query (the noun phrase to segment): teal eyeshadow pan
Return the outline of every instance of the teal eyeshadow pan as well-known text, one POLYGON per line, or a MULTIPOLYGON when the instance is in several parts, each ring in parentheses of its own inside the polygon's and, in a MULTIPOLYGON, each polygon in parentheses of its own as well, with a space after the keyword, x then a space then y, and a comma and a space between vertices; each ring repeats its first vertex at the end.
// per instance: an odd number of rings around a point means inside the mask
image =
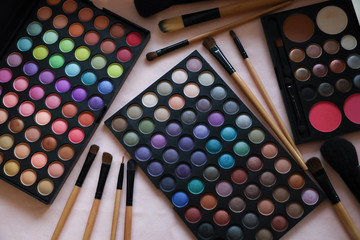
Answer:
MULTIPOLYGON (((0 109, 3 117, 0 124, 0 178, 8 182, 26 193, 47 204, 53 201, 96 129, 109 106, 150 38, 150 32, 143 28, 105 9, 100 9, 94 6, 90 0, 36 0, 30 1, 14 0, 3 2, 0 11, 0 22, 0 36, 7 36, 0 38, 0 109), (58 165, 61 173, 53 173, 58 165), (105 47, 111 42, 111 49, 105 47), (31 181, 27 180, 27 176, 32 176, 31 181), (105 22, 98 22, 104 18, 105 22), (102 29, 96 28, 100 24, 102 29)), ((140 140, 137 130, 127 134, 125 140, 129 146, 136 146, 140 140)), ((152 171, 153 176, 162 175, 158 167, 152 171)), ((148 131, 152 127, 146 126, 144 132, 148 131)), ((117 126, 121 128, 121 119, 117 126)))
POLYGON ((125 148, 156 187, 160 189, 171 203, 176 212, 198 239, 252 239, 266 231, 274 239, 278 239, 315 208, 324 198, 323 194, 307 175, 220 77, 196 50, 107 120, 105 124, 125 148), (292 188, 297 184, 289 183, 289 179, 295 171, 305 182, 300 189, 292 188), (290 171, 282 171, 275 162, 279 159, 288 159, 291 164, 290 171), (301 216, 288 215, 289 203, 296 203, 301 216), (186 85, 199 90, 198 94, 188 94, 186 85), (157 100, 155 104, 148 104, 143 100, 150 96, 157 100), (283 226, 273 224, 282 219, 283 226), (117 126, 119 119, 122 119, 121 129, 117 126), (268 206, 274 206, 273 211, 269 212, 268 206), (276 189, 280 186, 285 190, 280 192, 276 189), (313 194, 315 201, 308 201, 313 194))

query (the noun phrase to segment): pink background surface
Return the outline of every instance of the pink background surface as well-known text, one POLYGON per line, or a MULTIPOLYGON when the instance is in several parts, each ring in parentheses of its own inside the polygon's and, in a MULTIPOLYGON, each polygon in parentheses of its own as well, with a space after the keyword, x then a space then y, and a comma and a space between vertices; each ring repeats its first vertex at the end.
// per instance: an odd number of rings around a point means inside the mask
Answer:
MULTIPOLYGON (((110 133, 102 122, 52 205, 47 206, 3 181, 0 181, 0 240, 34 239, 41 240, 50 238, 72 189, 86 157, 90 144, 98 144, 100 149, 61 235, 60 239, 81 239, 83 234, 93 200, 99 173, 102 152, 106 151, 113 154, 114 158, 105 189, 91 239, 110 239, 110 234, 117 176, 124 149, 110 133)), ((172 7, 152 17, 145 19, 138 15, 133 4, 133 0, 98 0, 96 4, 105 7, 122 16, 150 30, 152 35, 149 43, 109 109, 104 119, 109 117, 147 87, 194 50, 198 50, 218 73, 233 89, 243 100, 244 97, 228 75, 203 46, 199 42, 150 62, 145 61, 145 54, 187 38, 192 37, 243 17, 244 14, 199 25, 174 33, 163 33, 158 29, 157 24, 160 20, 182 14, 228 4, 237 1, 231 0, 216 0, 172 7)), ((161 192, 154 187, 140 169, 136 174, 134 192, 132 238, 153 240, 164 239, 194 239, 193 235, 172 209, 171 205, 161 192)), ((234 29, 242 42, 284 121, 289 129, 289 125, 281 97, 260 21, 259 19, 234 29)), ((329 201, 326 200, 303 220, 288 232, 282 239, 298 240, 303 239, 346 239, 347 236, 329 201)), ((220 47, 236 69, 260 100, 264 103, 248 73, 236 48, 227 31, 214 37, 220 47)), ((323 164, 343 204, 350 214, 360 230, 360 209, 359 204, 334 170, 322 159, 323 164)), ((321 157, 319 150, 322 142, 314 142, 298 146, 305 160, 315 156, 321 157)), ((125 204, 125 194, 122 196, 117 239, 123 239, 125 204)), ((360 132, 342 136, 354 143, 360 154, 360 132)), ((287 8, 294 8, 320 2, 319 0, 297 0, 287 8)), ((360 0, 354 0, 359 11, 360 0)))

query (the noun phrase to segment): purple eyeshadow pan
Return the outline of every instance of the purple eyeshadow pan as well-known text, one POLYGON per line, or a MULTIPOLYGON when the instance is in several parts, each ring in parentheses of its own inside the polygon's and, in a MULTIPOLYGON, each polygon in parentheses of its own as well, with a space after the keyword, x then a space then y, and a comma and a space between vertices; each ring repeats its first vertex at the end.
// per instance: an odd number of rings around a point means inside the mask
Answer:
POLYGON ((190 161, 196 166, 202 166, 207 162, 207 158, 206 154, 202 151, 195 151, 195 152, 191 154, 190 161))
POLYGON ((55 86, 56 90, 60 93, 64 93, 68 91, 69 91, 70 87, 71 89, 71 84, 69 80, 65 78, 61 78, 56 81, 55 86))
POLYGON ((35 75, 38 71, 39 69, 38 65, 34 62, 28 62, 26 63, 25 63, 23 67, 23 71, 26 75, 31 76, 35 75))
POLYGON ((189 178, 191 175, 191 169, 189 165, 184 163, 182 163, 177 166, 175 170, 175 174, 178 178, 183 179, 189 178))
POLYGON ((166 163, 171 164, 175 163, 177 162, 179 158, 179 154, 178 153, 175 149, 170 148, 165 150, 162 156, 163 156, 163 159, 166 163))
POLYGON ((169 122, 166 127, 166 132, 171 136, 178 136, 182 131, 182 127, 180 123, 176 121, 171 121, 173 122, 169 122))
POLYGON ((221 112, 216 111, 214 112, 213 112, 209 115, 208 120, 208 121, 212 126, 217 127, 221 126, 224 122, 225 121, 224 116, 221 112))
POLYGON ((45 84, 49 84, 53 82, 55 78, 55 75, 53 71, 48 69, 44 70, 39 74, 39 79, 41 83, 45 84))
POLYGON ((76 102, 80 102, 86 99, 87 96, 87 92, 85 88, 81 87, 76 87, 72 92, 72 97, 76 102))
POLYGON ((157 133, 155 134, 151 137, 151 144, 154 148, 159 149, 163 148, 167 143, 166 137, 163 134, 157 133))
POLYGON ((187 136, 185 136, 180 139, 178 144, 180 149, 184 151, 189 151, 193 149, 194 147, 194 143, 193 139, 187 136))
POLYGON ((140 147, 135 151, 136 160, 137 158, 140 161, 146 161, 150 159, 152 155, 150 149, 148 147, 144 146, 140 147))
POLYGON ((193 131, 194 136, 199 139, 204 139, 209 136, 210 132, 209 128, 205 125, 204 124, 200 124, 196 126, 193 131))
POLYGON ((158 177, 159 176, 163 173, 164 169, 163 165, 159 162, 155 161, 149 164, 147 169, 149 174, 154 177, 158 177))
POLYGON ((88 105, 92 110, 97 111, 103 108, 104 104, 104 100, 99 96, 92 96, 88 101, 88 105))

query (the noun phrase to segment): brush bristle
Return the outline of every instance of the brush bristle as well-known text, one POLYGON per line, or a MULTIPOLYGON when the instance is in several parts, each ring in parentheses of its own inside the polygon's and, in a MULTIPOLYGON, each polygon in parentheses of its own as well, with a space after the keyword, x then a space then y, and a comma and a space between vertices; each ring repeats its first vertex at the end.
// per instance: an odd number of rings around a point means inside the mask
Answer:
POLYGON ((203 41, 203 46, 204 46, 208 49, 210 50, 212 47, 216 46, 216 43, 214 39, 215 38, 209 37, 207 38, 203 41))
POLYGON ((172 0, 151 0, 153 1, 145 0, 134 0, 134 2, 136 9, 141 16, 144 17, 148 17, 157 13, 168 8, 174 4, 176 2, 172 0))
POLYGON ((158 54, 155 52, 150 52, 146 54, 146 59, 149 61, 151 61, 158 57, 158 54))
POLYGON ((106 152, 104 152, 102 158, 102 163, 109 165, 111 165, 112 161, 112 157, 113 158, 111 154, 106 152))
POLYGON ((124 155, 122 158, 122 163, 124 163, 125 157, 124 155))
POLYGON ((127 171, 135 171, 136 163, 133 159, 130 159, 127 163, 127 171))
POLYGON ((314 157, 310 159, 306 162, 306 164, 310 172, 313 174, 317 172, 322 169, 323 169, 322 163, 321 162, 319 158, 314 157))
POLYGON ((356 150, 352 143, 345 139, 339 138, 334 138, 336 139, 331 139, 327 141, 322 145, 320 150, 322 155, 325 159, 339 174, 346 173, 356 168, 359 164, 356 150))
POLYGON ((159 22, 159 27, 162 32, 170 32, 178 30, 184 28, 184 24, 183 20, 181 16, 176 16, 178 17, 168 18, 170 19, 165 19, 159 22))
POLYGON ((92 154, 97 154, 98 150, 99 150, 99 146, 95 144, 91 145, 89 152, 94 153, 92 154))

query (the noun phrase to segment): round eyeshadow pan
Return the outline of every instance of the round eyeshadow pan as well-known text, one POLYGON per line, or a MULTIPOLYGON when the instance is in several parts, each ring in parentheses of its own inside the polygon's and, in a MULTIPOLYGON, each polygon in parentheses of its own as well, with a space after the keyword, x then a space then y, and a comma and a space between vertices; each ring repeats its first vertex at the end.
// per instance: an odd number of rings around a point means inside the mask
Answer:
POLYGON ((329 54, 336 54, 340 49, 340 45, 337 40, 332 39, 327 40, 324 44, 323 47, 323 49, 329 54))
POLYGON ((173 88, 170 82, 165 80, 161 81, 157 86, 157 92, 162 96, 166 96, 170 94, 172 92, 173 88))
POLYGON ((289 203, 286 207, 286 211, 289 216, 294 219, 298 219, 299 218, 303 215, 304 211, 304 209, 302 205, 300 203, 296 202, 291 202, 293 203, 289 203))
POLYGON ((31 126, 33 127, 29 127, 25 132, 25 137, 27 141, 31 142, 35 142, 40 138, 41 134, 41 132, 39 128, 35 126, 31 126))
POLYGON ((165 136, 161 133, 155 133, 151 138, 151 144, 154 148, 159 149, 163 148, 167 144, 167 140, 165 136))
POLYGON ((351 35, 347 35, 343 36, 340 42, 342 47, 346 50, 350 50, 348 51, 355 49, 357 45, 357 41, 355 37, 351 35))
POLYGON ((16 145, 14 149, 14 155, 19 159, 24 159, 29 156, 31 149, 29 145, 25 143, 20 143, 16 145))
POLYGON ((290 194, 289 190, 286 187, 280 186, 274 189, 273 194, 272 194, 275 200, 281 203, 285 202, 290 198, 290 194))
POLYGON ((125 33, 125 28, 122 24, 118 23, 113 24, 110 28, 110 35, 115 38, 119 38, 123 36, 125 33))
POLYGON ((75 150, 74 150, 73 146, 72 146, 68 144, 64 144, 66 145, 61 146, 58 151, 58 155, 60 159, 64 161, 68 161, 68 160, 72 159, 75 154, 75 150))
POLYGON ((12 177, 14 176, 19 172, 20 168, 20 163, 19 165, 18 161, 14 160, 9 160, 11 161, 7 161, 4 165, 3 168, 4 172, 7 176, 12 177))
POLYGON ((275 168, 279 173, 284 174, 288 173, 291 169, 292 165, 291 167, 291 162, 286 158, 282 158, 284 157, 277 159, 274 164, 275 168))
POLYGON ((21 173, 20 178, 21 183, 26 186, 30 186, 34 184, 35 183, 37 179, 37 175, 35 171, 28 169, 26 170, 25 170, 21 173))
POLYGON ((184 122, 184 123, 189 125, 194 123, 196 121, 197 117, 197 115, 195 111, 191 109, 187 109, 182 112, 181 117, 182 122, 184 122))
POLYGON ((222 148, 222 145, 220 141, 216 139, 210 139, 206 142, 206 146, 205 146, 207 151, 211 154, 216 154, 220 152, 222 148))
POLYGON ((233 212, 238 213, 242 212, 245 208, 246 207, 246 203, 243 198, 235 196, 235 197, 232 198, 229 202, 229 207, 233 212))
POLYGON ((273 202, 271 200, 267 199, 263 199, 259 201, 257 205, 258 210, 262 215, 267 216, 271 215, 274 211, 275 210, 275 206, 273 202))
POLYGON ((66 0, 63 4, 62 8, 65 13, 70 14, 76 11, 78 6, 77 2, 76 2, 73 0, 66 0))
POLYGON ((120 48, 117 52, 117 57, 120 62, 126 62, 130 61, 133 56, 133 54, 130 48, 124 47, 120 48))
POLYGON ((12 135, 8 134, 4 134, 0 136, 0 149, 4 150, 8 150, 9 149, 13 146, 14 142, 14 137, 12 135))
POLYGON ((152 132, 155 128, 155 125, 152 119, 148 118, 144 118, 146 119, 142 119, 139 123, 139 128, 140 132, 145 133, 143 134, 148 134, 152 132))
POLYGON ((40 194, 44 196, 50 195, 54 189, 54 183, 49 179, 44 179, 40 181, 37 186, 37 189, 40 194))
POLYGON ((154 112, 154 116, 156 120, 160 122, 164 122, 168 120, 170 116, 170 112, 169 109, 164 106, 159 106, 161 107, 156 108, 154 112))
POLYGON ((203 192, 203 191, 205 187, 204 183, 199 179, 194 179, 190 180, 187 187, 188 187, 189 192, 195 195, 197 195, 203 192))
POLYGON ((215 80, 214 74, 209 71, 205 71, 201 73, 200 74, 198 78, 198 82, 199 81, 201 85, 205 86, 209 86, 213 84, 215 80))
POLYGON ((250 116, 246 114, 240 114, 236 119, 235 123, 236 123, 237 126, 241 129, 248 129, 252 124, 252 120, 250 116))
POLYGON ((77 114, 78 108, 75 103, 69 102, 67 103, 65 103, 62 108, 62 114, 67 118, 71 118, 75 116, 77 114))
POLYGON ((360 69, 360 55, 358 54, 351 54, 347 59, 347 63, 350 68, 353 69, 360 69))
POLYGON ((319 195, 317 191, 313 189, 309 188, 303 191, 301 196, 304 203, 308 205, 314 205, 318 202, 319 198, 319 195))
POLYGON ((157 177, 161 176, 164 171, 164 167, 161 163, 157 161, 154 161, 150 163, 147 167, 147 171, 149 175, 153 177, 157 177))
POLYGON ((258 232, 257 232, 255 236, 255 240, 273 240, 273 236, 272 232, 265 228, 260 229, 258 232))
POLYGON ((340 111, 338 107, 334 104, 330 102, 326 101, 321 101, 312 106, 309 113, 309 119, 312 126, 319 131, 324 132, 331 132, 338 128, 342 120, 342 116, 340 111))
POLYGON ((96 111, 97 111, 103 108, 104 106, 104 101, 102 97, 95 95, 93 96, 91 96, 88 101, 88 105, 91 110, 96 111))
POLYGON ((200 91, 200 87, 197 84, 193 83, 188 83, 184 88, 184 92, 185 96, 187 96, 189 98, 194 98, 199 95, 200 91))
POLYGON ((166 129, 167 134, 174 137, 179 135, 182 131, 182 125, 177 121, 171 121, 167 124, 166 129))
POLYGON ((16 133, 21 132, 24 128, 25 125, 23 120, 21 118, 17 117, 14 118, 9 121, 8 127, 11 132, 16 133))
POLYGON ((44 21, 48 20, 52 15, 52 11, 51 8, 50 8, 46 6, 39 8, 37 12, 37 16, 40 21, 44 21))
POLYGON ((118 132, 120 132, 126 129, 127 125, 128 125, 127 121, 125 117, 119 116, 120 117, 115 117, 112 121, 111 125, 112 129, 118 132))
POLYGON ((293 174, 289 177, 288 182, 291 188, 292 187, 294 189, 301 189, 305 184, 305 179, 302 175, 298 173, 295 173, 293 174))
POLYGON ((234 157, 233 157, 229 154, 222 154, 218 159, 218 163, 221 168, 225 169, 229 169, 233 167, 235 163, 235 161, 234 157))
POLYGON ((181 84, 187 81, 188 77, 188 75, 186 71, 182 69, 177 69, 175 70, 174 70, 171 77, 174 82, 178 84, 181 84))
POLYGON ((179 139, 178 144, 179 148, 183 151, 190 151, 194 148, 195 144, 193 139, 192 138, 187 136, 184 136, 179 139))
POLYGON ((201 97, 203 98, 199 98, 196 103, 196 108, 201 112, 205 112, 209 111, 212 107, 212 103, 211 100, 205 97, 201 97))
POLYGON ((237 226, 232 226, 227 230, 226 235, 227 239, 235 240, 239 240, 244 239, 244 234, 241 228, 237 226))
POLYGON ((130 119, 135 120, 141 117, 143 113, 143 111, 140 105, 136 104, 133 104, 129 106, 127 110, 127 114, 130 119))
POLYGON ((262 148, 261 147, 261 152, 263 155, 265 157, 269 159, 275 158, 278 153, 278 147, 273 143, 269 143, 271 142, 264 144, 262 148))
POLYGON ((185 100, 181 95, 177 94, 173 95, 169 98, 169 104, 170 108, 172 108, 174 110, 179 110, 183 108, 185 104, 185 100))
POLYGON ((84 61, 88 59, 90 56, 91 52, 89 48, 85 46, 82 46, 78 47, 75 51, 75 55, 76 59, 80 61, 84 61))
POLYGON ((231 176, 232 181, 237 184, 242 184, 246 182, 248 178, 248 174, 247 173, 244 169, 240 168, 235 169, 232 173, 231 176))
POLYGON ((85 133, 84 132, 81 128, 76 127, 72 129, 71 129, 68 134, 68 137, 69 139, 72 143, 77 144, 81 143, 85 137, 85 133))
POLYGON ((84 127, 88 127, 92 125, 95 121, 95 117, 93 113, 89 111, 85 111, 81 113, 80 114, 78 118, 78 121, 80 125, 84 127))
POLYGON ((246 214, 245 214, 242 220, 243 225, 247 228, 250 229, 255 229, 259 224, 259 219, 257 215, 253 213, 248 213, 246 214))
POLYGON ((53 30, 49 30, 45 32, 43 36, 43 40, 46 44, 50 44, 50 45, 55 43, 58 40, 59 36, 57 32, 53 30))
POLYGON ((167 176, 163 178, 162 177, 162 181, 161 179, 159 186, 160 185, 161 190, 165 192, 170 192, 174 190, 175 190, 176 186, 176 182, 174 178, 167 176))
POLYGON ((48 55, 49 51, 47 47, 43 45, 38 45, 40 46, 36 46, 33 51, 33 55, 35 59, 40 60, 41 60, 45 59, 48 55))
POLYGON ((309 57, 314 59, 319 58, 322 54, 322 49, 320 45, 316 44, 310 44, 306 49, 306 53, 309 57))
POLYGON ((11 67, 15 67, 19 66, 22 62, 23 58, 21 54, 16 52, 14 52, 10 54, 9 55, 7 58, 7 64, 11 67))
POLYGON ((226 197, 230 195, 233 191, 233 187, 232 186, 228 181, 223 180, 219 182, 216 186, 216 191, 218 195, 222 197, 226 197))
POLYGON ((88 22, 89 21, 93 18, 94 12, 89 8, 83 8, 78 12, 78 16, 80 20, 80 21, 84 22, 88 22))
POLYGON ((138 160, 143 162, 147 161, 151 158, 152 154, 149 148, 145 146, 140 146, 142 147, 137 148, 135 152, 135 156, 138 160))
POLYGON ((132 147, 136 145, 137 145, 140 140, 139 136, 136 132, 132 131, 128 131, 130 132, 125 133, 123 137, 123 140, 124 142, 127 146, 132 147))
POLYGON ((351 95, 345 100, 344 107, 344 112, 347 118, 352 122, 358 124, 360 124, 360 116, 359 111, 357 111, 358 104, 360 103, 360 94, 356 93, 351 95))
POLYGON ((1 69, 0 70, 0 81, 1 83, 5 83, 10 81, 12 77, 12 71, 8 68, 3 68, 1 69))
POLYGON ((163 153, 163 159, 166 163, 171 164, 172 164, 176 163, 179 159, 179 152, 178 154, 177 150, 170 148, 166 149, 163 153))
POLYGON ((101 30, 103 30, 108 27, 110 21, 109 21, 108 17, 104 16, 97 16, 94 21, 94 25, 96 29, 101 30))
POLYGON ((274 217, 271 221, 271 225, 274 230, 278 232, 282 232, 286 230, 288 226, 288 220, 284 217, 280 215, 278 215, 274 217))
POLYGON ((317 26, 325 33, 332 35, 338 34, 344 31, 348 24, 348 18, 346 13, 340 8, 336 6, 327 6, 323 8, 318 12, 316 19, 317 26))
POLYGON ((58 29, 62 29, 65 28, 68 23, 68 18, 64 15, 58 15, 54 17, 53 22, 53 26, 58 29))
POLYGON ((289 54, 289 58, 294 62, 298 63, 303 61, 305 58, 305 53, 302 49, 298 48, 295 48, 291 50, 289 54))
POLYGON ((226 226, 230 221, 230 215, 224 210, 220 210, 216 211, 213 217, 214 222, 218 225, 221 226, 226 226))
POLYGON ((198 124, 198 125, 194 127, 193 132, 194 136, 199 139, 204 139, 208 137, 210 133, 210 131, 208 127, 204 124, 198 124))
POLYGON ((73 40, 69 38, 66 38, 62 39, 59 43, 59 48, 62 52, 67 53, 72 51, 75 46, 75 44, 73 40))
POLYGON ((130 32, 126 37, 126 41, 129 46, 135 47, 139 45, 142 41, 142 36, 137 32, 130 32))
POLYGON ((226 113, 230 115, 234 115, 235 114, 239 111, 240 107, 237 101, 235 100, 229 99, 231 100, 228 100, 224 103, 223 108, 226 113))
POLYGON ((223 140, 226 141, 230 142, 236 139, 237 135, 237 133, 235 129, 233 127, 227 126, 222 129, 220 134, 223 140))
POLYGON ((31 39, 28 37, 23 37, 19 39, 17 43, 17 47, 20 51, 25 52, 31 49, 32 45, 33 44, 31 39))
POLYGON ((208 168, 207 166, 203 173, 204 178, 208 181, 212 182, 217 180, 220 176, 220 172, 219 171, 216 167, 212 166, 208 166, 208 168))
POLYGON ((222 86, 215 86, 215 87, 211 89, 210 94, 211 95, 213 99, 218 100, 222 100, 226 97, 227 93, 226 89, 222 86))
POLYGON ((98 83, 98 90, 101 94, 105 94, 105 95, 110 93, 112 92, 114 88, 113 83, 109 80, 103 80, 98 83))
POLYGON ((259 157, 255 156, 252 156, 247 160, 246 165, 251 171, 258 171, 262 168, 263 164, 263 162, 259 157))
POLYGON ((27 88, 29 84, 29 80, 25 77, 22 76, 18 77, 14 80, 13 85, 14 89, 19 92, 21 92, 27 89, 27 88))
POLYGON ((195 208, 196 207, 192 207, 188 209, 185 212, 184 216, 187 221, 191 223, 196 223, 201 220, 202 215, 199 209, 195 208))
POLYGON ((84 26, 80 23, 75 22, 70 25, 68 30, 69 34, 73 37, 79 37, 83 34, 84 30, 84 26))
POLYGON ((191 175, 191 167, 189 165, 185 163, 182 163, 178 165, 175 169, 175 174, 178 178, 182 179, 186 179, 190 177, 191 175))
POLYGON ((92 72, 91 71, 87 71, 83 73, 82 74, 81 79, 82 83, 89 86, 89 85, 93 85, 97 80, 97 76, 92 72))
POLYGON ((172 198, 172 202, 174 206, 180 208, 185 207, 188 203, 189 202, 189 198, 186 193, 180 191, 173 194, 172 198))
POLYGON ((35 36, 39 35, 42 31, 42 26, 39 22, 35 21, 34 21, 30 23, 26 29, 27 33, 31 36, 35 36))
POLYGON ((115 51, 116 47, 116 43, 111 39, 106 39, 101 42, 100 47, 101 51, 106 54, 109 54, 115 51))
POLYGON ((7 108, 11 108, 16 106, 18 102, 19 98, 17 94, 12 92, 8 92, 10 93, 5 94, 3 98, 3 103, 7 108))
POLYGON ((260 177, 260 183, 266 187, 270 187, 274 185, 277 179, 275 174, 270 171, 266 171, 262 173, 260 177))
POLYGON ((198 166, 203 166, 207 161, 207 157, 205 153, 201 151, 196 151, 191 154, 190 161, 191 161, 193 165, 198 166))
POLYGON ((242 157, 247 155, 250 151, 250 147, 247 143, 243 141, 241 141, 237 142, 233 147, 233 150, 235 154, 242 157))
POLYGON ((54 150, 57 146, 58 142, 57 140, 54 136, 50 135, 49 135, 47 136, 46 136, 42 139, 41 144, 42 148, 46 151, 50 151, 54 150))
POLYGON ((98 43, 100 39, 100 36, 98 32, 94 31, 88 31, 84 36, 84 40, 86 44, 90 45, 94 45, 98 43))
POLYGON ((199 226, 198 231, 198 236, 202 239, 209 239, 213 238, 214 232, 214 227, 209 223, 203 223, 199 226))
POLYGON ((48 174, 53 178, 58 178, 62 176, 64 172, 65 171, 64 166, 62 163, 58 162, 53 162, 49 165, 48 170, 48 174))
POLYGON ((293 14, 286 18, 283 25, 283 30, 286 37, 292 41, 297 43, 301 43, 306 41, 308 40, 313 36, 315 28, 313 21, 306 15, 302 14, 293 14))
POLYGON ((7 121, 8 117, 8 112, 4 109, 0 108, 0 124, 2 124, 7 121))
POLYGON ((338 91, 342 93, 346 93, 350 91, 352 88, 352 84, 349 80, 342 78, 343 79, 339 79, 336 83, 335 86, 338 91))
POLYGON ((212 194, 208 193, 204 195, 203 195, 200 200, 200 203, 203 209, 207 210, 211 210, 215 208, 217 204, 217 198, 212 194))
POLYGON ((244 190, 244 193, 247 198, 252 200, 256 199, 261 195, 261 191, 259 187, 255 184, 250 184, 246 186, 244 190))
POLYGON ((298 68, 295 72, 295 74, 294 74, 296 79, 300 81, 306 81, 310 78, 311 74, 309 70, 308 69, 304 67, 302 67, 298 68))
POLYGON ((197 72, 201 70, 202 66, 202 61, 197 57, 191 57, 191 58, 187 60, 186 64, 186 68, 190 71, 193 72, 197 72))

